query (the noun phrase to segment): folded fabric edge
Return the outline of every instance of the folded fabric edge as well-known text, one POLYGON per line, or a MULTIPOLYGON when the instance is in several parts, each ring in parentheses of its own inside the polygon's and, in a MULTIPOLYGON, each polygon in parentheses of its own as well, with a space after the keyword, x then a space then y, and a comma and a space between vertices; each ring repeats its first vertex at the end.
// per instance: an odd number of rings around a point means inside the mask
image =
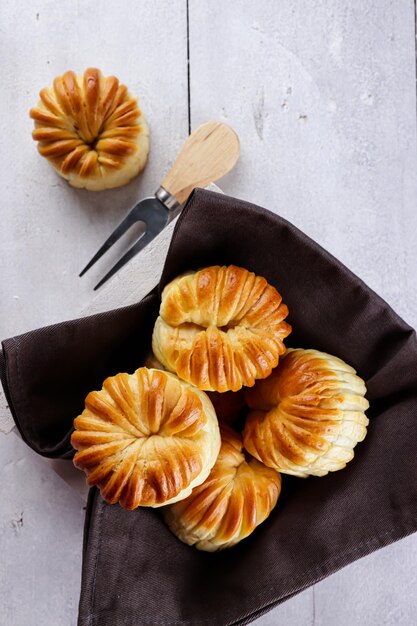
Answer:
MULTIPOLYGON (((17 429, 24 442, 33 450, 37 453, 41 454, 40 450, 29 440, 24 431, 17 416, 17 412, 12 395, 10 390, 10 386, 8 382, 8 373, 7 350, 5 347, 5 342, 14 341, 14 338, 3 341, 2 344, 3 349, 0 352, 0 379, 3 389, 4 394, 8 404, 8 408, 14 421, 14 425, 17 429)), ((73 449, 67 446, 68 450, 64 453, 61 452, 57 453, 45 451, 42 455, 48 458, 55 459, 53 458, 69 459, 73 456, 73 449)), ((61 449, 63 442, 70 436, 69 435, 57 445, 61 449)))
MULTIPOLYGON (((20 353, 18 347, 24 339, 28 338, 34 331, 29 332, 6 339, 1 342, 2 350, 0 350, 0 378, 8 406, 14 421, 14 423, 22 438, 29 447, 42 456, 51 459, 71 459, 74 453, 74 451, 69 441, 72 430, 65 435, 62 440, 58 442, 51 448, 46 447, 41 449, 27 437, 20 423, 18 416, 18 411, 13 396, 12 387, 9 383, 8 377, 11 366, 9 362, 9 352, 14 353, 7 348, 15 348, 17 361, 20 353)), ((37 330, 41 331, 46 330, 55 332, 59 331, 60 327, 79 324, 89 320, 103 318, 103 316, 111 315, 117 312, 123 312, 134 311, 140 304, 144 304, 147 299, 152 297, 156 292, 156 286, 138 303, 110 310, 106 312, 73 319, 49 325, 48 325, 37 330)))
POLYGON ((1 384, 0 389, 0 432, 7 434, 11 432, 15 426, 15 422, 13 418, 12 412, 10 408, 10 403, 7 394, 5 381, 6 373, 5 362, 3 352, 0 348, 0 380, 1 384))
MULTIPOLYGON (((295 591, 289 592, 277 600, 267 603, 250 613, 235 621, 226 622, 223 626, 244 626, 272 610, 279 605, 318 583, 346 567, 378 550, 382 549, 417 532, 417 519, 412 517, 410 520, 404 520, 404 525, 400 526, 396 526, 381 535, 371 538, 355 547, 336 556, 330 557, 327 561, 304 573, 300 576, 314 574, 314 579, 304 584, 300 582, 295 591), (351 555, 356 555, 351 558, 351 555)), ((186 622, 173 625, 174 626, 186 626, 186 622)), ((196 622, 192 626, 199 626, 196 622)))
MULTIPOLYGON (((176 223, 166 257, 170 257, 169 256, 182 222, 188 213, 194 206, 197 201, 200 201, 201 196, 206 196, 225 206, 232 201, 250 208, 254 211, 263 215, 268 221, 279 222, 284 226, 294 231, 294 233, 299 239, 303 239, 325 257, 328 262, 337 266, 349 279, 353 279, 358 282, 358 287, 371 294, 386 308, 389 315, 394 322, 399 322, 408 326, 411 331, 416 332, 414 328, 406 322, 399 315, 386 300, 370 287, 363 280, 336 257, 296 226, 286 219, 268 209, 240 199, 224 194, 219 194, 207 189, 195 188, 192 192, 176 223)), ((167 281, 166 277, 165 266, 164 267, 160 283, 164 286, 167 281)), ((159 294, 163 290, 159 287, 159 294)))
POLYGON ((5 428, 2 427, 0 430, 7 434, 16 426, 23 438, 22 432, 19 427, 18 421, 13 407, 13 403, 9 391, 9 387, 7 381, 7 365, 4 350, 0 349, 0 381, 3 389, 4 399, 0 407, 1 413, 1 425, 5 424, 5 428))
MULTIPOLYGON (((287 600, 354 562, 376 551, 417 532, 417 505, 414 510, 410 512, 410 516, 401 516, 400 522, 382 534, 370 537, 356 546, 352 546, 342 552, 331 556, 323 562, 302 572, 297 578, 292 576, 280 581, 284 587, 282 595, 274 599, 270 597, 258 597, 259 606, 255 609, 249 608, 239 617, 227 619, 216 626, 245 626, 287 600)), ((95 586, 99 557, 102 544, 102 524, 106 506, 97 489, 90 490, 87 510, 83 552, 83 566, 78 626, 118 626, 117 620, 110 614, 108 622, 103 621, 103 612, 92 613, 92 608, 94 604, 95 586), (89 573, 92 563, 94 572, 93 576, 89 573), (95 527, 91 528, 92 519, 96 520, 95 527)), ((141 626, 210 626, 214 623, 212 617, 202 620, 159 621, 143 622, 141 626)))

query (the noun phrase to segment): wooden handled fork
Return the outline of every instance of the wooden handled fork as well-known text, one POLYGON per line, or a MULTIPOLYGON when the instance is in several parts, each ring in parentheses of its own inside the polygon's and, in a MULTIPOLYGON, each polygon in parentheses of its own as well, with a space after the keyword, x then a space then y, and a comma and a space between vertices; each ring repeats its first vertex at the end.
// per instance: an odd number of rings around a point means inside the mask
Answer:
POLYGON ((93 289, 97 289, 101 286, 159 234, 164 227, 177 215, 195 187, 204 187, 211 182, 215 182, 232 169, 239 157, 239 140, 235 132, 226 124, 212 121, 201 125, 188 137, 172 167, 154 196, 142 200, 134 206, 81 272, 80 277, 99 260, 98 259, 135 223, 139 221, 144 223, 146 229, 128 251, 123 255, 93 289))

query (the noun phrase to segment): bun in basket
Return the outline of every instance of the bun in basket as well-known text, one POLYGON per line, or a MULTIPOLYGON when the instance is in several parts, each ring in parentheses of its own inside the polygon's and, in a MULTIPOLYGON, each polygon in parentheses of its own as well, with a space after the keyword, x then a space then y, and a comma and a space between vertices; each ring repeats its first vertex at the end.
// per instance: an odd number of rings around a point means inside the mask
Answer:
POLYGON ((284 321, 288 314, 288 309, 277 290, 264 279, 245 269, 231 265, 227 267, 214 266, 185 274, 175 279, 163 289, 160 311, 154 328, 152 344, 154 355, 168 370, 174 372, 181 378, 203 390, 223 392, 231 390, 236 391, 245 386, 252 386, 256 379, 266 378, 278 363, 279 357, 285 350, 283 339, 291 332, 291 326, 284 321))
POLYGON ((364 412, 370 405, 365 397, 366 389, 364 382, 351 367, 338 358, 315 350, 289 349, 281 359, 278 367, 267 380, 257 382, 254 388, 245 392, 245 401, 252 410, 247 417, 243 435, 245 449, 266 465, 284 473, 300 477, 319 476, 342 469, 354 457, 354 446, 365 438, 369 421, 364 412))
POLYGON ((89 68, 80 76, 69 70, 54 80, 53 87, 41 89, 38 106, 31 109, 30 115, 35 121, 35 129, 32 134, 34 140, 38 141, 38 152, 46 158, 58 173, 66 179, 72 186, 96 191, 121 186, 127 183, 143 169, 146 163, 149 149, 149 133, 146 121, 138 106, 136 98, 130 94, 126 86, 120 84, 116 76, 104 77, 99 69, 89 68))
POLYGON ((201 550, 213 552, 230 547, 247 537, 267 518, 277 502, 281 488, 281 479, 279 473, 265 466, 254 458, 246 458, 242 448, 242 438, 228 426, 221 425, 222 444, 218 458, 207 480, 193 491, 189 497, 171 506, 164 510, 165 518, 170 529, 182 541, 201 550))
POLYGON ((170 373, 141 367, 132 375, 121 373, 106 379, 101 390, 91 392, 86 398, 84 412, 74 420, 75 431, 72 435, 71 442, 76 451, 73 464, 86 472, 88 484, 98 486, 103 498, 110 504, 119 502, 124 509, 133 509, 139 506, 157 507, 177 501, 188 496, 193 488, 201 484, 207 477, 216 460, 220 447, 220 437, 218 424, 214 409, 206 394, 181 381, 170 373))

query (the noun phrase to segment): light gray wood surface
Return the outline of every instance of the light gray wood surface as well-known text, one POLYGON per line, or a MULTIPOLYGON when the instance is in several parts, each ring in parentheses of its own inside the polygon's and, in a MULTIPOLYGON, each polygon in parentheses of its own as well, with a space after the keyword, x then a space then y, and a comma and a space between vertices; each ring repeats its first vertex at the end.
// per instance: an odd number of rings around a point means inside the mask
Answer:
MULTIPOLYGON (((412 0, 367 0, 348 3, 337 0, 231 2, 189 0, 190 57, 190 107, 192 128, 209 118, 227 121, 240 135, 242 154, 238 167, 220 183, 224 192, 259 203, 289 219, 337 256, 387 300, 411 325, 417 326, 417 258, 415 72, 414 6, 412 0)), ((77 316, 83 308, 105 309, 105 291, 93 303, 92 286, 116 257, 118 250, 80 281, 77 273, 137 197, 152 194, 175 157, 188 130, 187 47, 187 7, 185 1, 93 1, 57 3, 41 0, 32 6, 22 0, 4 0, 0 5, 0 47, 2 80, 0 127, 3 142, 0 271, 0 339, 49 323, 77 316), (144 174, 125 188, 96 194, 69 188, 35 152, 27 110, 37 102, 37 92, 56 75, 70 68, 80 71, 93 64, 120 77, 138 96, 151 127, 151 157, 144 174)), ((71 489, 13 434, 0 437, 0 548, 0 622, 12 626, 69 626, 75 623, 80 580, 83 503, 71 489)), ((344 626, 417 625, 417 537, 410 537, 351 565, 273 610, 256 622, 260 626, 344 626)), ((115 281, 121 304, 129 300, 128 288, 119 277, 115 281)), ((138 274, 137 281, 153 279, 138 274)))

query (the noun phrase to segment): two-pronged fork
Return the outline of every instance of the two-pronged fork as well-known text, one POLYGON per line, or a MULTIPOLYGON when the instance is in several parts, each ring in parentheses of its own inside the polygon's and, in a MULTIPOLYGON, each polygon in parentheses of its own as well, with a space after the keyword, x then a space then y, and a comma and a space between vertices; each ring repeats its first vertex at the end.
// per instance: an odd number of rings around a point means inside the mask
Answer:
POLYGON ((207 122, 199 127, 188 137, 174 164, 154 196, 141 200, 127 215, 81 272, 80 277, 108 250, 133 224, 139 221, 144 223, 146 229, 135 243, 116 263, 99 282, 94 289, 98 288, 119 270, 132 258, 158 235, 161 231, 178 213, 195 187, 205 187, 208 183, 216 181, 232 169, 239 157, 239 141, 235 132, 226 124, 219 122, 207 122))

